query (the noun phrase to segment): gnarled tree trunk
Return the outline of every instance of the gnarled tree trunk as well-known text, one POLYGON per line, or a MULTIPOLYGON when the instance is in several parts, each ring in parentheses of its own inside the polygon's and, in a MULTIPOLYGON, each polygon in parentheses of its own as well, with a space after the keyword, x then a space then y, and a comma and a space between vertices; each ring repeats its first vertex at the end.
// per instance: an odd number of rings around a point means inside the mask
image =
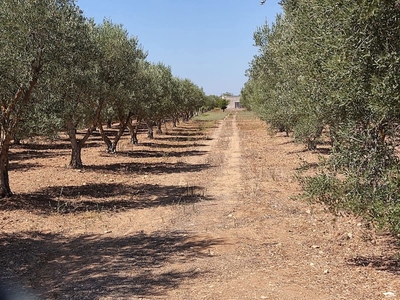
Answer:
POLYGON ((81 151, 87 140, 90 136, 92 133, 94 126, 92 126, 88 128, 86 133, 82 139, 83 140, 78 140, 76 137, 76 131, 75 126, 74 126, 72 121, 68 120, 67 123, 67 132, 70 139, 72 149, 71 158, 69 165, 71 168, 78 169, 83 167, 83 165, 81 157, 81 151))
POLYGON ((10 188, 9 179, 9 149, 13 136, 15 136, 17 128, 21 115, 21 110, 15 108, 17 103, 21 102, 26 105, 30 101, 32 92, 38 81, 41 72, 42 66, 40 63, 40 58, 33 60, 31 67, 32 67, 32 76, 27 89, 23 89, 22 86, 18 89, 11 102, 7 104, 3 103, 1 107, 1 115, 0 119, 1 123, 0 137, 1 141, 0 146, 0 198, 9 197, 13 195, 10 188))
POLYGON ((121 118, 120 116, 120 123, 119 130, 113 141, 112 142, 105 133, 101 124, 99 125, 100 132, 104 142, 105 142, 107 147, 106 152, 109 153, 116 153, 116 151, 117 145, 124 132, 127 127, 130 120, 130 115, 128 115, 125 121, 122 116, 121 118))
POLYGON ((112 152, 113 146, 112 142, 111 141, 108 137, 104 131, 102 124, 99 124, 99 128, 100 134, 102 138, 106 145, 106 152, 108 153, 112 152))
POLYGON ((162 130, 162 120, 158 120, 156 124, 157 126, 156 134, 157 132, 157 134, 161 134, 163 133, 162 130))
POLYGON ((153 125, 153 121, 146 121, 146 124, 148 128, 148 134, 147 134, 149 139, 154 139, 153 125))
POLYGON ((120 124, 119 130, 114 140, 112 143, 112 153, 115 153, 116 151, 117 145, 125 130, 130 122, 131 117, 129 114, 124 121, 124 118, 119 116, 120 124))
POLYGON ((81 156, 81 149, 80 142, 76 137, 76 129, 73 123, 69 121, 67 123, 67 132, 70 139, 71 147, 72 148, 71 157, 69 165, 70 167, 76 169, 84 167, 82 161, 81 156))
POLYGON ((0 198, 3 198, 12 196, 13 194, 11 191, 9 181, 9 173, 8 175, 9 167, 9 162, 8 157, 10 141, 6 139, 3 143, 1 148, 0 155, 0 198))
POLYGON ((131 138, 131 143, 135 145, 139 144, 138 143, 137 132, 138 134, 138 128, 140 124, 140 123, 139 119, 134 126, 130 121, 127 124, 127 126, 130 132, 131 138))

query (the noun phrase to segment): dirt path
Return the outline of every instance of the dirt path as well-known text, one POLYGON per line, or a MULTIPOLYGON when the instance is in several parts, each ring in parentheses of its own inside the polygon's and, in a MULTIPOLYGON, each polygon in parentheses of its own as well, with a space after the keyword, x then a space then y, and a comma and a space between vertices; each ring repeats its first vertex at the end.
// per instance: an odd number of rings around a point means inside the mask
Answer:
POLYGON ((299 190, 295 178, 295 166, 299 164, 299 154, 310 161, 315 161, 311 153, 303 152, 301 146, 281 147, 288 142, 286 137, 271 138, 261 123, 250 120, 237 120, 237 114, 233 113, 225 119, 216 131, 207 160, 211 158, 216 168, 204 184, 212 201, 198 204, 188 223, 180 224, 180 228, 190 225, 192 234, 206 240, 220 241, 208 249, 208 257, 195 259, 192 264, 196 269, 207 274, 169 294, 171 298, 182 299, 380 299, 400 293, 400 283, 397 270, 392 270, 390 258, 385 264, 383 257, 388 249, 384 241, 377 247, 377 237, 362 229, 358 220, 350 218, 336 218, 324 212, 321 207, 308 205, 291 199, 299 190))
POLYGON ((26 145, 13 149, 11 178, 12 188, 19 196, 0 204, 0 281, 13 281, 32 290, 41 299, 337 299, 373 299, 400 298, 400 260, 395 246, 389 237, 366 229, 360 221, 351 217, 335 217, 316 204, 312 206, 292 198, 301 190, 294 176, 300 161, 316 163, 318 153, 307 152, 283 135, 269 136, 264 123, 245 112, 232 111, 227 117, 205 133, 201 122, 184 123, 149 141, 142 133, 139 146, 131 146, 126 135, 119 146, 117 155, 104 154, 104 146, 96 135, 83 153, 85 168, 79 171, 64 168, 69 158, 68 144, 62 140, 55 144, 26 145))
POLYGON ((195 231, 202 232, 213 231, 220 227, 227 226, 220 223, 228 220, 228 224, 234 222, 233 212, 235 207, 238 203, 238 199, 242 189, 241 178, 240 160, 241 154, 239 132, 236 122, 236 114, 229 114, 223 121, 213 134, 208 145, 208 152, 206 156, 195 159, 191 158, 191 163, 197 163, 200 161, 212 167, 198 174, 196 178, 187 174, 183 174, 180 180, 180 184, 193 185, 193 180, 196 180, 195 185, 203 187, 206 198, 213 201, 206 201, 196 204, 194 208, 200 211, 192 219, 192 223, 196 222, 195 231))

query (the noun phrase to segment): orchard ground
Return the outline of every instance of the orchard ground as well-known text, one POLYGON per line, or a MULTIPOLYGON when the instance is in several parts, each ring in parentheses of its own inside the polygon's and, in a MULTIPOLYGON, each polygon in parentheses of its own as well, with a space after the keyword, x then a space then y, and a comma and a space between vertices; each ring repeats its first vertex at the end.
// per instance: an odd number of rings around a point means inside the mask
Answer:
MULTIPOLYGON (((333 216, 321 206, 308 204, 295 198, 301 191, 296 179, 300 164, 309 166, 308 172, 315 172, 319 155, 326 155, 326 151, 309 152, 283 134, 269 135, 265 124, 246 111, 211 112, 174 129, 168 124, 163 134, 150 141, 144 132, 139 133, 139 145, 131 145, 127 134, 118 145, 118 154, 107 154, 100 136, 95 134, 83 150, 82 157, 85 167, 78 171, 67 167, 70 156, 69 144, 65 135, 56 141, 36 139, 11 148, 11 187, 16 196, 0 200, 0 278, 2 282, 12 282, 19 288, 24 287, 40 299, 371 299, 400 298, 400 257, 396 241, 388 235, 368 229, 362 221, 352 216, 333 216)), ((117 130, 116 125, 108 134, 113 135, 117 130)))

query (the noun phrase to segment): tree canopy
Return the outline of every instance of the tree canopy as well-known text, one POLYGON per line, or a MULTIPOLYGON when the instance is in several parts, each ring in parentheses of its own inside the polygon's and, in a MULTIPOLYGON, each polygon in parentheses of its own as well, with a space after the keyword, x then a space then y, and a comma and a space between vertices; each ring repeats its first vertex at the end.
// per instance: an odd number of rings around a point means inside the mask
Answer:
POLYGON ((296 140, 305 144, 311 150, 328 141, 331 145, 331 154, 320 174, 303 180, 306 194, 311 199, 326 203, 333 209, 350 210, 371 220, 377 220, 395 230, 400 230, 400 174, 397 148, 400 101, 399 103, 400 87, 399 79, 400 63, 400 2, 395 0, 360 1, 306 0, 281 0, 283 11, 271 26, 267 23, 259 27, 254 34, 254 41, 259 51, 252 61, 247 72, 248 80, 242 90, 242 98, 245 106, 252 109, 268 122, 273 130, 283 130, 294 135, 296 140))
POLYGON ((0 198, 12 195, 8 178, 9 150, 12 140, 43 134, 55 136, 61 131, 66 131, 70 139, 72 152, 70 166, 74 168, 82 168, 81 149, 94 130, 99 127, 107 146, 108 151, 115 152, 117 141, 127 126, 131 128, 133 118, 145 120, 149 125, 167 118, 180 118, 188 119, 197 110, 204 106, 205 96, 202 90, 188 79, 180 79, 173 76, 171 67, 161 63, 155 64, 146 61, 147 53, 139 43, 138 38, 130 35, 124 27, 105 20, 100 24, 95 24, 93 20, 86 18, 73 0, 51 0, 35 1, 4 0, 0 8, 0 98, 1 104, 0 127, 0 198), (110 122, 119 121, 121 130, 112 142, 102 131, 103 122, 110 122), (78 141, 76 134, 77 129, 85 129, 84 137, 78 141))

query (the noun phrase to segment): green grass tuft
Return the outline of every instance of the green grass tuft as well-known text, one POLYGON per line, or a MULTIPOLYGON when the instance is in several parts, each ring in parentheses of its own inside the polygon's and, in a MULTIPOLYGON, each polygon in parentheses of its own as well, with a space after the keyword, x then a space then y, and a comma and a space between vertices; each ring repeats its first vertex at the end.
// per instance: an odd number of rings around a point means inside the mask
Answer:
POLYGON ((220 109, 215 109, 211 111, 209 111, 193 118, 194 120, 201 121, 218 121, 224 119, 228 114, 228 112, 226 111, 224 112, 220 109))

